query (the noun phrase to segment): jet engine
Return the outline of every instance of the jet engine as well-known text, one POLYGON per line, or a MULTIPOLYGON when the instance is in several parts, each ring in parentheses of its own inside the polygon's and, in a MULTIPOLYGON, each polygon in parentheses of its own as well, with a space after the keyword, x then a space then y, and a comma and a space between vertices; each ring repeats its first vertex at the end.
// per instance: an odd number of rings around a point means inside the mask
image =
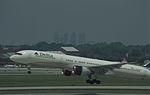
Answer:
POLYGON ((62 73, 63 75, 67 76, 71 76, 72 75, 72 71, 67 70, 63 70, 62 73))
POLYGON ((91 72, 88 68, 80 66, 73 66, 72 70, 70 70, 64 69, 62 72, 62 74, 66 76, 77 75, 86 75, 91 73, 91 72))
POLYGON ((75 75, 88 74, 92 73, 91 72, 90 70, 85 67, 79 66, 73 66, 72 74, 75 75))

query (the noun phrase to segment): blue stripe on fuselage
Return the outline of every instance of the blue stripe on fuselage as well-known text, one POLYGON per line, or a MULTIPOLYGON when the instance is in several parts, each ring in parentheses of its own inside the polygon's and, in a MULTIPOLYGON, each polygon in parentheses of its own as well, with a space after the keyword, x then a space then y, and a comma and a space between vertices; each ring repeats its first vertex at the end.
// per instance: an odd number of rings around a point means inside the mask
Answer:
POLYGON ((150 70, 150 67, 144 67, 149 70, 150 70))

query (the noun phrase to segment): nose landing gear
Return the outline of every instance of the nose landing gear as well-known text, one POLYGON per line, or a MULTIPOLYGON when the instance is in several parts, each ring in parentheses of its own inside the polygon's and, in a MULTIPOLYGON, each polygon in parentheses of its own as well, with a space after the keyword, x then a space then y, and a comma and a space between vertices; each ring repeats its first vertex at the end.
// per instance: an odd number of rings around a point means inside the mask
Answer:
POLYGON ((30 74, 31 74, 31 65, 27 65, 27 69, 28 69, 27 73, 30 74))

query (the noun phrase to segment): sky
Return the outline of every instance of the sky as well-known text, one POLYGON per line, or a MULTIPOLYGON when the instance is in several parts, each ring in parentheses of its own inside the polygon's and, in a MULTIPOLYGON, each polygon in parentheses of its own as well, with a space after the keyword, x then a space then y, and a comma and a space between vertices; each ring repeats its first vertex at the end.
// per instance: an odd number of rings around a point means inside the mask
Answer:
POLYGON ((150 38, 149 40, 150 32, 150 27, 149 29, 150 23, 149 17, 150 15, 149 0, 0 0, 0 44, 34 44, 38 42, 43 41, 52 42, 54 37, 54 33, 58 32, 61 33, 68 33, 68 34, 73 32, 78 33, 84 33, 86 37, 86 43, 109 42, 122 42, 125 44, 135 44, 139 45, 144 44, 150 44, 150 38))

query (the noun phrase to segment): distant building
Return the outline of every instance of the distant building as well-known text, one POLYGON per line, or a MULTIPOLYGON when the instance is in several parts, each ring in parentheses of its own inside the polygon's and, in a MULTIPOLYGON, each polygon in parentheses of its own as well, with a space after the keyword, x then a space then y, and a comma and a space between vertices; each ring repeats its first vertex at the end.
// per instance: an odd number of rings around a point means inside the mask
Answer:
POLYGON ((58 54, 65 54, 61 51, 46 51, 48 52, 58 54))
POLYGON ((85 33, 80 33, 78 36, 78 44, 82 44, 86 43, 86 40, 85 33))
POLYGON ((68 34, 66 33, 63 34, 63 39, 62 40, 63 44, 67 44, 68 42, 68 34))
POLYGON ((5 53, 16 52, 22 50, 21 48, 13 47, 6 47, 8 48, 3 47, 5 48, 0 48, 0 52, 1 54, 5 53))
POLYGON ((79 50, 73 47, 61 47, 60 50, 61 51, 66 54, 69 55, 79 55, 79 50))
POLYGON ((53 40, 55 43, 59 43, 60 41, 60 34, 57 32, 55 32, 53 38, 54 36, 53 40))
POLYGON ((76 45, 77 43, 77 37, 75 32, 73 32, 70 36, 70 44, 76 45))

